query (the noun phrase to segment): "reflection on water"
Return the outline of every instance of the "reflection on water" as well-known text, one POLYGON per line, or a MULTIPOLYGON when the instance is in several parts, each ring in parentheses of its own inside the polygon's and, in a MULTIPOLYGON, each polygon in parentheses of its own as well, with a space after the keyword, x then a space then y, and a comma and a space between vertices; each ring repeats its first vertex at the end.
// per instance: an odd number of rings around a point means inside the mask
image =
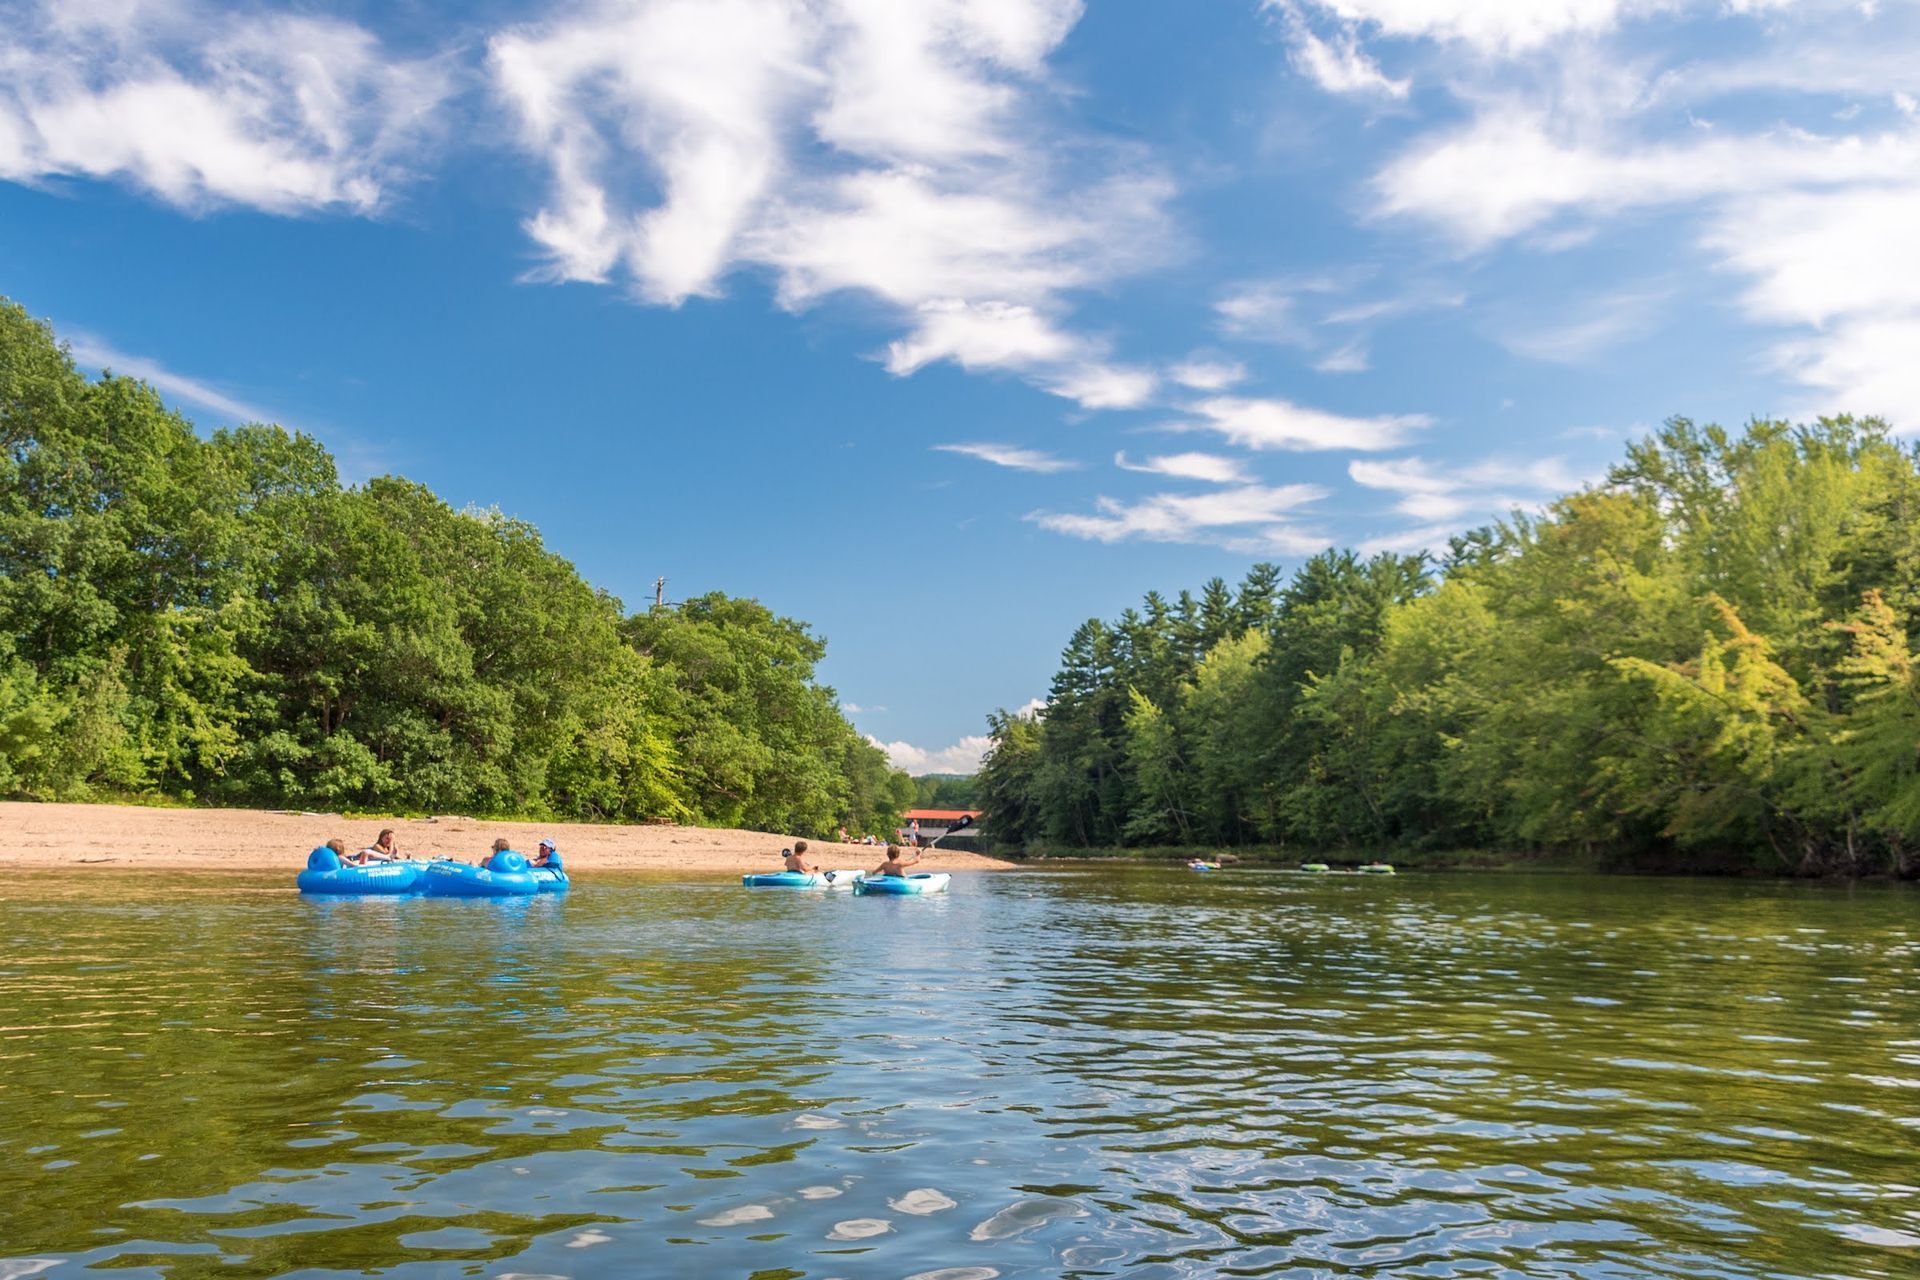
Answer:
POLYGON ((946 897, 894 899, 747 891, 720 881, 597 877, 566 900, 306 901, 273 880, 50 877, 0 890, 0 1277, 357 1275, 868 1277, 1208 1276, 1847 1277, 1919 1275, 1920 897, 1901 889, 1539 877, 1328 878, 1258 872, 960 876, 946 897))

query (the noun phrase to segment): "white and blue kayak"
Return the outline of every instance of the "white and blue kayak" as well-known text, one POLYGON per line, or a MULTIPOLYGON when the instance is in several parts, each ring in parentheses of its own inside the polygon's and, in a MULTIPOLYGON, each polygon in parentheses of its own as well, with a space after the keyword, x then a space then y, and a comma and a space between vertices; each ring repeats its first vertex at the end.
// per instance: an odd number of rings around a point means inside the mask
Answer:
POLYGON ((784 871, 776 873, 746 874, 741 878, 744 887, 762 888, 811 889, 851 889, 863 873, 857 870, 831 870, 811 873, 784 871))
POLYGON ((855 895, 922 895, 946 892, 951 876, 947 873, 916 873, 904 877, 863 875, 854 885, 855 895))

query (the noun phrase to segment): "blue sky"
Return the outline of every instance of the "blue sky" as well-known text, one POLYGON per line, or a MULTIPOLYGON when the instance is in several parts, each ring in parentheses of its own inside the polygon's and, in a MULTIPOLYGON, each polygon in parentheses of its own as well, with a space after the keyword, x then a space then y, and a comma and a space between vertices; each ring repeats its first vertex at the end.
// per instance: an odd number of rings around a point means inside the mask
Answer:
POLYGON ((573 4, 213 4, 192 0, 0 0, 0 290, 57 324, 83 364, 144 376, 204 427, 256 417, 312 431, 356 479, 390 470, 538 523, 553 548, 635 606, 665 574, 672 599, 719 588, 809 620, 831 645, 824 671, 858 725, 914 770, 971 765, 987 711, 1040 697, 1074 624, 1269 558, 1285 566, 1329 543, 1410 551, 1598 476, 1630 436, 1673 414, 1724 421, 1848 410, 1920 423, 1920 5, 1886 0, 626 0, 573 4))

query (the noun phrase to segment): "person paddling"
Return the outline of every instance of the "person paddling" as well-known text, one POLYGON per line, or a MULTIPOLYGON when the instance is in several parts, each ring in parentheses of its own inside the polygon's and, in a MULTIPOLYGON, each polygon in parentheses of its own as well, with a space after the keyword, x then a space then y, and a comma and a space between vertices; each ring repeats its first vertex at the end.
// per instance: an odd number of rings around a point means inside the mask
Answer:
POLYGON ((889 843, 886 847, 886 860, 870 874, 875 876, 904 878, 907 874, 907 868, 920 862, 924 855, 916 850, 912 859, 903 862, 899 846, 889 843))

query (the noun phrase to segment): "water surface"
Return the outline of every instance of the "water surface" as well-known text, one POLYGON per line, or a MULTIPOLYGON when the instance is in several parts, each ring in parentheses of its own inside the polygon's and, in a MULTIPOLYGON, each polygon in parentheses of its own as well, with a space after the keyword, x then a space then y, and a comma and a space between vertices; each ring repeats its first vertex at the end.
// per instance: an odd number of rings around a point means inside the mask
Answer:
POLYGON ((1057 1276, 1852 1277, 1920 1275, 1920 896, 1901 888, 1518 876, 1332 877, 1135 871, 957 875, 948 896, 902 900, 742 889, 721 880, 591 876, 565 901, 301 900, 283 878, 47 876, 0 887, 0 1279, 76 1276, 918 1277, 935 1280, 1057 1276))

